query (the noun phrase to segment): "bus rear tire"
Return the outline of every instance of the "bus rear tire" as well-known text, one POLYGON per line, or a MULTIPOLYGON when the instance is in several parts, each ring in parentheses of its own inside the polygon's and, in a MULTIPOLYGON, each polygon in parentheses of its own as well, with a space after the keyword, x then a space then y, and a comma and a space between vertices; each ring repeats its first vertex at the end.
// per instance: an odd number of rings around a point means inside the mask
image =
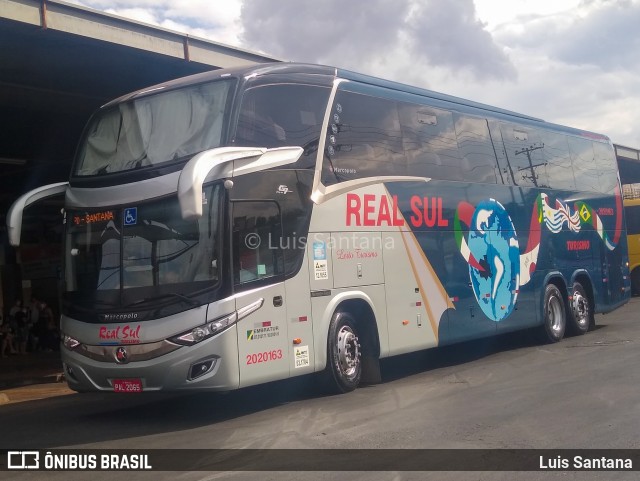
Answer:
POLYGON ((579 282, 575 282, 573 286, 570 304, 570 312, 568 327, 571 333, 575 335, 584 335, 589 329, 593 327, 595 323, 593 311, 591 302, 584 288, 579 282))
POLYGON ((560 290, 554 284, 548 284, 545 289, 543 308, 543 324, 539 329, 539 334, 540 340, 544 343, 554 343, 560 341, 564 336, 566 325, 567 310, 560 290))
POLYGON ((327 365, 325 375, 329 382, 330 390, 334 392, 343 393, 351 392, 357 388, 360 382, 362 374, 361 348, 358 337, 355 320, 350 314, 343 312, 336 312, 333 317, 329 327, 327 351, 327 365))

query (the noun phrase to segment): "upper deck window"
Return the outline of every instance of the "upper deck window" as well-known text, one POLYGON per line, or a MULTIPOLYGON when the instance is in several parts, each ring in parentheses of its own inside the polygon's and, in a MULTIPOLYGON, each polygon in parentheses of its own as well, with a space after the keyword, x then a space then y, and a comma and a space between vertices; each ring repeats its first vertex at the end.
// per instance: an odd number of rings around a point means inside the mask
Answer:
POLYGON ((86 176, 101 175, 158 165, 180 159, 221 145, 226 106, 233 80, 223 80, 159 93, 125 102, 100 112, 92 119, 80 147, 74 170, 74 176, 86 176))
POLYGON ((298 162, 298 167, 314 167, 322 123, 330 91, 328 87, 300 84, 269 84, 248 89, 243 96, 233 143, 236 146, 273 148, 285 146, 299 146, 304 148, 304 154, 298 162))

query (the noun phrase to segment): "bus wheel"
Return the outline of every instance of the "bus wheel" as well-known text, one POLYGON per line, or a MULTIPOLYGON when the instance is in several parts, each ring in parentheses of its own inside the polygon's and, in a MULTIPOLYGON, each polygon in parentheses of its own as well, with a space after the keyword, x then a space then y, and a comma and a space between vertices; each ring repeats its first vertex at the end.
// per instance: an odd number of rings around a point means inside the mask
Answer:
POLYGON ((334 315, 329 327, 328 347, 327 376, 333 388, 341 393, 345 393, 355 390, 359 385, 362 373, 361 348, 355 327, 355 322, 349 313, 339 312, 334 315))
POLYGON ((579 335, 585 334, 595 323, 593 312, 590 301, 583 286, 578 282, 574 282, 571 300, 571 314, 568 327, 569 327, 572 334, 579 335))
POLYGON ((540 336, 542 341, 546 343, 552 343, 560 341, 564 336, 566 325, 566 310, 560 290, 554 284, 550 284, 546 286, 544 298, 543 311, 543 324, 540 329, 540 336))

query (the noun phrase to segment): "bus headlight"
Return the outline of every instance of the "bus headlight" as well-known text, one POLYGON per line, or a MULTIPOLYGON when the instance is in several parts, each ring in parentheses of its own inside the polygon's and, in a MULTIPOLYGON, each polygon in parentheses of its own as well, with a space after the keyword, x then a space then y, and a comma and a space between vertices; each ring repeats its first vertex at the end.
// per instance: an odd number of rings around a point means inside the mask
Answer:
POLYGON ((175 343, 188 346, 195 344, 213 336, 221 332, 232 325, 237 321, 237 313, 235 312, 222 318, 217 319, 204 325, 198 326, 189 331, 172 338, 169 340, 175 343))
POLYGON ((211 337, 225 330, 243 318, 261 308, 265 299, 261 298, 259 300, 228 315, 214 320, 205 324, 194 328, 188 331, 169 339, 170 341, 181 345, 188 346, 193 345, 211 337))
POLYGON ((72 350, 76 348, 76 347, 80 345, 80 341, 79 341, 74 338, 70 336, 65 334, 63 337, 63 344, 67 349, 72 350))
POLYGON ((233 314, 224 318, 216 320, 208 324, 208 329, 210 334, 214 335, 220 332, 234 323, 237 322, 237 314, 233 312, 233 314))

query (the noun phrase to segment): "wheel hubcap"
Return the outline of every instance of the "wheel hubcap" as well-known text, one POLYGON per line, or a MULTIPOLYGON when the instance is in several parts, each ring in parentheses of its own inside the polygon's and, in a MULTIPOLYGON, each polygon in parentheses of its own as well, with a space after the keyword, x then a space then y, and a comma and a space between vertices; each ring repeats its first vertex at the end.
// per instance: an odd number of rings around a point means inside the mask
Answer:
POLYGON ((572 306, 574 317, 577 323, 582 327, 589 323, 589 307, 587 299, 578 292, 574 292, 572 302, 572 306))
POLYGON ((551 330, 556 334, 558 334, 561 332, 563 325, 562 306, 560 301, 555 295, 549 298, 547 309, 549 322, 551 330))
POLYGON ((360 346, 358 343, 358 339, 354 332, 347 326, 343 326, 338 333, 338 340, 337 344, 338 350, 338 364, 341 371, 347 376, 353 376, 357 371, 360 360, 360 346))

